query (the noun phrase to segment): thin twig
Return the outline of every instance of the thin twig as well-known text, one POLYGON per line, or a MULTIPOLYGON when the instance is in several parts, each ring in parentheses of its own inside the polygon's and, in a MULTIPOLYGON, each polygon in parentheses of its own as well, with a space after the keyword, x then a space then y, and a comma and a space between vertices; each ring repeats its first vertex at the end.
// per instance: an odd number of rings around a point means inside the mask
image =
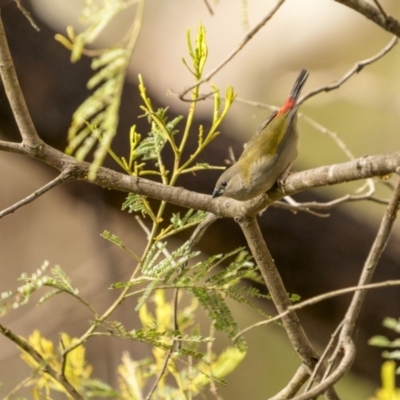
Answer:
POLYGON ((333 349, 334 344, 338 339, 339 334, 341 329, 343 325, 343 321, 341 321, 332 334, 330 339, 316 365, 311 375, 308 383, 304 391, 306 392, 310 389, 319 370, 320 366, 324 364, 327 358, 332 351, 333 349))
POLYGON ((61 380, 64 381, 66 381, 66 374, 65 376, 67 361, 68 354, 65 354, 64 349, 65 351, 65 345, 62 336, 62 334, 60 334, 60 343, 62 351, 61 360, 61 366, 59 375, 61 380))
POLYGON ((380 11, 382 15, 383 15, 385 19, 387 19, 387 15, 383 8, 379 2, 378 0, 373 0, 375 4, 380 11))
MULTIPOLYGON (((142 229, 146 234, 148 240, 151 236, 151 232, 147 226, 145 224, 142 219, 139 215, 136 215, 135 218, 137 222, 142 229)), ((162 253, 163 253, 166 258, 170 257, 171 255, 171 254, 166 247, 162 247, 162 243, 158 241, 157 246, 160 250, 162 248, 162 253)))
MULTIPOLYGON (((384 199, 382 199, 367 195, 345 195, 339 198, 323 203, 312 201, 314 202, 305 202, 299 203, 296 201, 288 203, 277 201, 271 204, 270 206, 273 207, 285 209, 294 212, 305 212, 310 214, 321 218, 325 218, 330 216, 330 214, 326 214, 320 213, 314 210, 326 210, 331 209, 336 206, 346 202, 369 201, 374 202, 379 204, 388 205, 389 201, 384 199)), ((288 195, 283 199, 287 199, 288 195)))
POLYGON ((231 165, 235 163, 236 163, 237 160, 232 147, 233 146, 229 146, 228 149, 229 159, 225 160, 225 162, 227 165, 231 165))
MULTIPOLYGON (((145 398, 145 400, 150 400, 163 376, 165 372, 175 347, 175 345, 177 342, 173 337, 171 346, 167 353, 162 366, 154 383, 149 392, 145 398)), ((175 331, 179 330, 179 328, 177 322, 177 313, 178 293, 178 289, 174 289, 173 308, 173 313, 174 329, 175 331)))
MULTIPOLYGON (((66 292, 65 289, 61 286, 51 281, 47 281, 49 282, 44 283, 44 286, 49 287, 56 289, 57 289, 57 292, 53 294, 55 295, 63 293, 66 293, 74 298, 78 301, 84 306, 92 313, 94 318, 96 319, 100 316, 99 315, 92 306, 79 295, 72 290, 68 290, 66 292)), ((19 292, 16 292, 15 295, 19 295, 19 292)))
MULTIPOLYGON (((298 117, 302 119, 318 131, 330 137, 337 145, 347 157, 349 160, 353 160, 355 158, 353 154, 347 146, 345 142, 339 137, 337 133, 330 130, 312 118, 301 112, 298 112, 298 117)), ((245 99, 240 97, 236 97, 234 102, 257 108, 269 110, 273 112, 278 110, 279 107, 272 105, 260 102, 245 99)))
POLYGON ((206 6, 207 9, 212 16, 214 15, 214 13, 208 1, 209 0, 204 0, 204 2, 206 6))
POLYGON ((245 328, 239 332, 233 338, 234 341, 240 336, 254 328, 267 325, 279 320, 288 314, 292 311, 297 311, 304 308, 318 303, 329 299, 335 297, 340 296, 358 291, 361 291, 375 289, 380 289, 388 287, 396 286, 400 286, 400 280, 389 280, 384 282, 372 283, 364 285, 359 285, 340 289, 318 295, 305 300, 293 305, 290 305, 287 310, 266 320, 255 323, 245 328))
POLYGON ((210 213, 208 214, 207 214, 203 221, 197 226, 195 230, 192 234, 189 240, 191 249, 196 245, 199 243, 206 231, 216 220, 220 218, 220 217, 214 214, 210 213))
POLYGON ((311 208, 315 210, 325 210, 330 209, 336 206, 345 202, 367 201, 371 201, 380 204, 388 205, 389 200, 382 199, 375 197, 367 195, 345 195, 341 197, 324 203, 318 202, 312 201, 314 202, 309 202, 297 203, 296 207, 300 209, 306 209, 311 208))
POLYGON ((28 20, 33 28, 37 31, 40 31, 40 29, 30 14, 30 12, 23 7, 21 3, 21 0, 14 0, 17 5, 18 8, 22 13, 28 20))
POLYGON ((23 199, 9 207, 0 212, 0 219, 9 214, 14 213, 18 209, 32 202, 42 195, 44 194, 65 181, 71 179, 72 175, 72 169, 64 171, 54 179, 39 189, 23 199))
POLYGON ((300 106, 303 102, 316 95, 323 92, 328 92, 339 88, 354 75, 360 72, 364 67, 373 63, 380 59, 388 53, 398 42, 398 39, 395 35, 388 44, 383 49, 373 56, 364 60, 357 62, 340 80, 313 90, 304 95, 298 102, 300 106))
POLYGON ((1 17, 1 10, 0 12, 0 74, 8 100, 24 143, 31 146, 36 147, 40 146, 44 142, 39 138, 30 115, 22 92, 18 80, 9 48, 1 17))
POLYGON ((380 10, 363 0, 334 0, 356 11, 382 28, 387 31, 400 37, 400 22, 395 18, 391 16, 386 14, 386 16, 381 13, 380 10))
MULTIPOLYGON (((231 52, 223 61, 208 74, 203 78, 196 83, 185 90, 177 95, 182 101, 193 102, 193 99, 185 99, 184 96, 192 90, 198 86, 208 81, 228 63, 233 59, 252 38, 276 13, 285 1, 286 0, 278 0, 278 1, 274 8, 270 11, 268 15, 263 18, 256 26, 247 33, 245 37, 236 49, 231 52)), ((213 94, 209 93, 210 94, 203 95, 198 98, 197 101, 202 100, 213 94)))
MULTIPOLYGON (((288 210, 294 213, 300 212, 304 212, 320 218, 327 218, 331 215, 329 214, 325 214, 317 212, 312 210, 311 207, 304 206, 302 205, 304 204, 295 202, 296 203, 287 203, 280 201, 276 201, 269 206, 273 207, 288 210)), ((290 196, 286 196, 285 199, 288 197, 290 196)), ((262 214, 261 212, 260 215, 262 214)))

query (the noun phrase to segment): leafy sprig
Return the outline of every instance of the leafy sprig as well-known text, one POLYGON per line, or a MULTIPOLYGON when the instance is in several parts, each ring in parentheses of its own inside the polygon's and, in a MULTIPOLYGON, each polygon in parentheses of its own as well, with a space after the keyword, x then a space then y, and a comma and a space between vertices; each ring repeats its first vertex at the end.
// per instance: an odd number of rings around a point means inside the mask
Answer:
MULTIPOLYGON (((242 247, 231 252, 212 256, 205 260, 189 265, 188 262, 199 256, 199 252, 192 252, 188 241, 157 263, 157 260, 166 248, 166 243, 156 242, 149 251, 146 258, 143 262, 142 276, 126 282, 119 282, 112 285, 113 289, 132 288, 141 285, 146 286, 132 293, 141 294, 136 309, 143 307, 149 299, 153 292, 168 288, 179 288, 186 291, 196 298, 208 315, 215 328, 226 333, 231 338, 236 337, 239 329, 226 303, 226 296, 241 304, 245 304, 257 310, 259 309, 252 303, 251 298, 264 298, 269 297, 262 294, 255 288, 247 288, 242 285, 242 280, 248 278, 256 281, 260 281, 257 269, 247 252, 242 247), (232 257, 235 257, 225 269, 212 273, 218 265, 232 257)), ((240 337, 236 343, 240 350, 245 351, 246 347, 244 339, 240 337)))
POLYGON ((74 63, 81 58, 82 54, 93 55, 93 52, 86 50, 86 46, 93 42, 115 16, 137 2, 136 16, 127 36, 120 44, 105 50, 94 52, 94 56, 91 66, 95 73, 87 84, 88 89, 93 90, 92 95, 81 104, 73 115, 71 126, 68 133, 68 145, 66 151, 69 155, 74 153, 78 160, 84 160, 97 143, 97 147, 94 153, 94 158, 89 171, 89 179, 94 179, 98 169, 102 164, 111 147, 112 142, 117 130, 122 89, 130 60, 139 34, 140 26, 138 22, 142 19, 144 1, 118 0, 112 2, 105 0, 98 1, 86 0, 80 19, 89 26, 81 33, 76 35, 72 27, 67 28, 67 37, 57 34, 55 38, 71 51, 71 59, 74 63))

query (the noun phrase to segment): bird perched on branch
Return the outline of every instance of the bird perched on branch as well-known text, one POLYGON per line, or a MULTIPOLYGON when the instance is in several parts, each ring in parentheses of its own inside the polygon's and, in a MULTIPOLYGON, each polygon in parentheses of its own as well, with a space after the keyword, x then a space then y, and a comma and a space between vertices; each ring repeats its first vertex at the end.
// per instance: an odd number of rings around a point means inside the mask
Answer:
POLYGON ((212 196, 214 198, 222 195, 242 201, 251 199, 271 189, 278 179, 285 178, 297 156, 298 152, 297 105, 297 101, 308 76, 308 71, 302 68, 295 82, 288 98, 280 109, 272 114, 260 127, 256 133, 249 141, 238 161, 223 173, 218 180, 212 196))

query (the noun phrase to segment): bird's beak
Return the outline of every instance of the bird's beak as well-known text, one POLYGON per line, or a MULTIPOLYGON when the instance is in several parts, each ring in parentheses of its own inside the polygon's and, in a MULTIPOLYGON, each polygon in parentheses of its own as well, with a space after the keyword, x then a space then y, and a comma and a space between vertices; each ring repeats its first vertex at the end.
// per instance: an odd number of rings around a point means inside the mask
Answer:
POLYGON ((223 193, 224 192, 220 190, 215 188, 212 195, 212 198, 216 198, 222 195, 223 193))

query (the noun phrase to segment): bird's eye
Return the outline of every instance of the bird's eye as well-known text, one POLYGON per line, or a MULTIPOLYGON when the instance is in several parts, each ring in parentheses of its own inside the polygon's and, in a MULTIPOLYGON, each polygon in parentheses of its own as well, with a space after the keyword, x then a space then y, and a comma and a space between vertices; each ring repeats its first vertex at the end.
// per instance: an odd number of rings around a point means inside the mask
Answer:
POLYGON ((227 181, 223 181, 221 184, 221 185, 224 189, 227 185, 227 181))

